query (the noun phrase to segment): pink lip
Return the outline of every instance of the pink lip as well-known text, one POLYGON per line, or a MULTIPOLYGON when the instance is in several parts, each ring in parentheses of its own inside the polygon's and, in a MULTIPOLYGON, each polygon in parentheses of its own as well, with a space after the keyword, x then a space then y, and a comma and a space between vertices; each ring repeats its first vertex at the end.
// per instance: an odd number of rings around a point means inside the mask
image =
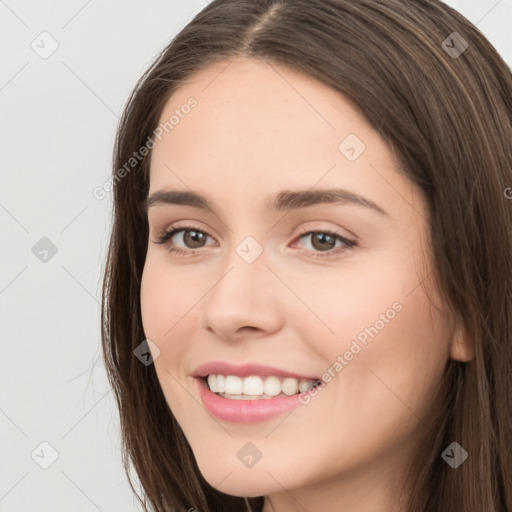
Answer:
POLYGON ((314 380, 318 380, 318 377, 307 376, 292 372, 285 371, 272 367, 254 364, 236 365, 220 361, 214 361, 201 365, 194 371, 193 376, 196 377, 205 377, 211 374, 233 375, 241 377, 245 377, 255 375, 264 377, 268 376, 287 377, 292 377, 297 379, 314 380))
POLYGON ((219 419, 230 422, 241 423, 251 423, 270 419, 296 407, 300 404, 299 399, 299 394, 292 395, 288 397, 277 397, 269 399, 247 400, 236 400, 224 398, 211 391, 210 390, 204 378, 199 377, 195 379, 198 384, 200 396, 204 405, 211 414, 219 419))

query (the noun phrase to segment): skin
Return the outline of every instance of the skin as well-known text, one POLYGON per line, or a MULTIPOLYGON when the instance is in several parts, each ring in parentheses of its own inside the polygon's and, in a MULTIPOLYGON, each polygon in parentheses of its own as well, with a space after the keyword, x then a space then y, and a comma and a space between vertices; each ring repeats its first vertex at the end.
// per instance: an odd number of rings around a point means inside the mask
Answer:
POLYGON ((402 480, 429 415, 433 396, 449 358, 467 362, 474 354, 460 326, 446 313, 432 280, 427 205, 421 190, 398 169, 392 151, 346 98, 320 81, 288 68, 252 59, 239 59, 214 65, 197 73, 171 96, 160 117, 163 123, 193 95, 199 103, 153 149, 150 170, 150 194, 158 190, 189 189, 206 196, 214 206, 215 214, 186 205, 154 205, 147 211, 150 233, 141 289, 141 307, 145 334, 161 351, 154 364, 165 398, 187 437, 205 480, 222 492, 239 496, 266 496, 264 511, 283 512, 291 511, 382 512, 394 511, 402 480), (211 416, 202 404, 193 375, 196 366, 215 359, 238 363, 253 362, 320 377, 350 348, 352 341, 398 302, 403 308, 352 358, 310 402, 272 420, 245 425, 221 421, 211 416), (388 215, 354 204, 320 204, 286 212, 271 213, 265 200, 283 190, 345 188, 377 203, 388 215), (181 231, 165 244, 154 243, 159 233, 179 222, 207 233, 201 246, 181 231), (367 148, 355 161, 349 161, 337 147, 348 134, 356 134, 367 148), (358 243, 349 249, 340 240, 323 250, 308 232, 330 230, 358 243), (257 240, 264 252, 252 263, 246 263, 235 250, 248 235, 257 240), (248 441, 256 445, 263 457, 249 469, 235 455, 248 441), (171 245, 186 251, 198 250, 194 256, 169 253, 171 245))

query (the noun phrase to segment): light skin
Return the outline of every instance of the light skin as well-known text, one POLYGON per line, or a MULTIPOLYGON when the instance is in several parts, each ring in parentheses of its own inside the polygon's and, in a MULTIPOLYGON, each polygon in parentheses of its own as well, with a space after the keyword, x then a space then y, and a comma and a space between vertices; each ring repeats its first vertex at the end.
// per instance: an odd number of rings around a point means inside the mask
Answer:
POLYGON ((152 150, 149 195, 161 190, 189 190, 206 197, 214 212, 188 205, 154 203, 148 208, 149 240, 141 287, 141 305, 144 333, 161 351, 154 365, 167 402, 185 434, 205 480, 222 492, 239 496, 265 496, 265 511, 382 512, 396 511, 397 494, 430 409, 433 396, 449 358, 467 362, 474 355, 461 326, 446 313, 433 280, 426 199, 414 183, 399 171, 392 150, 346 98, 325 84, 288 68, 250 58, 220 63, 198 72, 169 98, 160 118, 163 123, 192 96, 199 102, 152 150), (272 420, 242 425, 213 418, 202 405, 192 373, 200 364, 217 359, 240 364, 251 362, 320 377, 347 351, 360 332, 374 325, 397 302, 403 307, 361 349, 310 402, 272 420), (324 203, 275 212, 267 205, 280 191, 346 189, 378 205, 387 214, 353 203, 324 203), (235 250, 246 237, 253 237, 264 251, 249 264, 235 250), (263 454, 253 468, 243 466, 236 453, 249 441, 263 454), (367 147, 353 162, 338 146, 351 133, 367 147), (163 244, 153 243, 170 226, 188 227, 163 244), (334 233, 357 243, 351 248, 335 237, 315 238, 314 231, 334 233), (169 252, 171 246, 188 252, 181 254, 169 252), (195 229, 205 234, 194 239, 195 229))

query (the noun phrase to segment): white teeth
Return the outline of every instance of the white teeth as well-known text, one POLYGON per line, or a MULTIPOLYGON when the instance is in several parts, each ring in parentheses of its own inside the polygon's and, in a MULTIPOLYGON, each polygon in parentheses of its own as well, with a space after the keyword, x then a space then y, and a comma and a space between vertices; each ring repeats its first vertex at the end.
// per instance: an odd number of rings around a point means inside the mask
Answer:
POLYGON ((299 388, 299 383, 297 379, 293 378, 285 378, 282 383, 281 386, 282 390, 286 395, 290 396, 297 393, 299 388))
POLYGON ((224 392, 225 388, 225 376, 220 374, 216 376, 217 383, 217 387, 219 392, 224 392))
POLYGON ((250 395, 262 395, 264 390, 264 386, 263 381, 260 377, 256 376, 248 376, 243 381, 243 394, 250 395))
POLYGON ((225 377, 225 387, 224 392, 227 392, 231 394, 243 394, 243 380, 237 376, 229 375, 225 377))
MULTIPOLYGON (((299 391, 300 393, 308 391, 308 390, 313 386, 309 383, 313 381, 308 380, 301 379, 299 382, 299 391)), ((314 381, 312 382, 314 383, 317 381, 314 381)))
POLYGON ((216 393, 220 391, 219 390, 217 384, 217 379, 216 375, 212 374, 209 374, 207 378, 208 385, 211 391, 216 393))
POLYGON ((274 376, 270 376, 265 379, 264 388, 264 393, 269 396, 277 396, 280 392, 281 394, 281 383, 279 378, 274 376))
POLYGON ((273 376, 266 377, 250 376, 243 378, 232 375, 210 374, 207 378, 208 385, 211 391, 223 395, 229 395, 228 398, 241 400, 246 399, 271 398, 279 395, 284 396, 290 396, 300 392, 304 392, 313 387, 316 381, 314 380, 299 379, 288 377, 280 379, 279 377, 273 376))

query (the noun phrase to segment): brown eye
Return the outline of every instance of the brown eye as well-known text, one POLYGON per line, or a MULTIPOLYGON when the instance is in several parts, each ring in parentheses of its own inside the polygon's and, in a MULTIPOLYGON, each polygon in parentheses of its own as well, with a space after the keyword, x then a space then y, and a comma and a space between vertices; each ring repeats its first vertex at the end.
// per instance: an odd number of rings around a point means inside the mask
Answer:
POLYGON ((207 246, 206 242, 208 238, 211 238, 207 233, 193 226, 185 227, 179 227, 177 226, 168 231, 165 231, 159 235, 157 240, 153 243, 160 244, 165 244, 170 246, 168 251, 181 254, 187 253, 194 254, 197 250, 207 246), (181 233, 181 237, 177 236, 181 233), (177 243, 179 247, 175 247, 177 243))
POLYGON ((184 242, 187 247, 193 249, 202 247, 206 239, 207 235, 201 231, 193 230, 179 230, 184 232, 183 239, 184 242))
POLYGON ((316 257, 335 257, 338 253, 346 251, 356 246, 356 242, 348 239, 338 233, 327 231, 310 231, 301 235, 297 240, 309 239, 312 249, 305 249, 304 252, 309 255, 312 255, 316 257), (337 242, 341 243, 336 247, 337 242))
POLYGON ((315 232, 310 235, 311 239, 312 246, 316 249, 320 251, 329 250, 334 248, 336 244, 336 237, 328 233, 315 232))

